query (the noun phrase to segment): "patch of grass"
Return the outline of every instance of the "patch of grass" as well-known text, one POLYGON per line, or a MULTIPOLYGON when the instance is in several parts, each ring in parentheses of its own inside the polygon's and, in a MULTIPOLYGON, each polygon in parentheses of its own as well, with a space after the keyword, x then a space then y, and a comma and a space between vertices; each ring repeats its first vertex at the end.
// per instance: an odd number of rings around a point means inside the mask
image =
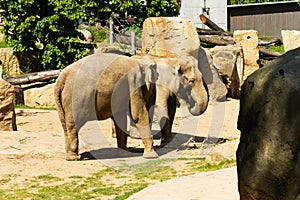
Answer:
POLYGON ((46 181, 61 181, 62 179, 58 177, 55 177, 49 174, 45 174, 47 175, 42 175, 35 177, 38 179, 46 181))
POLYGON ((54 180, 59 181, 63 179, 56 177, 49 174, 45 174, 47 175, 41 175, 36 178, 38 179, 50 181, 54 180))
POLYGON ((70 176, 67 178, 74 179, 83 179, 85 177, 81 176, 70 176))
POLYGON ((187 168, 188 168, 190 172, 194 172, 195 173, 200 172, 213 171, 221 169, 226 168, 232 167, 236 165, 236 161, 234 160, 225 160, 220 162, 216 164, 207 163, 205 160, 206 159, 199 158, 197 159, 186 159, 186 163, 188 164, 187 168))
POLYGON ((124 194, 117 196, 116 196, 115 200, 124 200, 131 196, 132 195, 142 190, 148 186, 148 184, 144 183, 140 184, 136 184, 128 185, 130 187, 126 188, 130 191, 124 193, 124 194))
MULTIPOLYGON (((35 177, 28 182, 20 184, 12 185, 7 189, 0 189, 0 196, 4 199, 84 199, 107 199, 124 200, 135 193, 138 192, 151 184, 170 179, 176 177, 189 175, 200 172, 209 171, 230 167, 235 165, 235 160, 225 160, 216 164, 207 163, 204 159, 199 158, 193 159, 179 158, 181 159, 164 159, 150 160, 144 163, 135 165, 125 166, 118 170, 111 168, 104 169, 88 177, 76 176, 70 176, 71 179, 66 182, 58 182, 64 179, 47 174, 35 177), (176 162, 182 162, 184 167, 175 169, 172 165, 176 162)), ((2 179, 5 183, 10 180, 2 179)), ((9 175, 7 179, 11 179, 9 175)))
POLYGON ((264 48, 269 49, 280 53, 284 53, 285 51, 284 50, 284 46, 282 45, 278 46, 274 45, 269 45, 271 46, 267 46, 264 48))
POLYGON ((5 179, 0 179, 0 184, 4 184, 7 183, 11 181, 11 178, 3 178, 5 179))
POLYGON ((16 104, 15 107, 17 109, 33 109, 48 110, 56 110, 56 108, 52 107, 33 107, 21 104, 16 104))

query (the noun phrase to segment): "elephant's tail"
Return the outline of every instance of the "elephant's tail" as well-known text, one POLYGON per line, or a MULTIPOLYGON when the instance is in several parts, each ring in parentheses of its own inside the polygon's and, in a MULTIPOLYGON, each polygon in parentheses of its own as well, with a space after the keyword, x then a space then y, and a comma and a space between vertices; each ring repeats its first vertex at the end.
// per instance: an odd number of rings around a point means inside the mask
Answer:
POLYGON ((65 84, 65 81, 62 79, 65 79, 64 75, 62 72, 58 78, 57 78, 54 91, 54 98, 56 103, 56 107, 58 112, 59 118, 61 122, 64 132, 66 132, 66 126, 65 113, 64 109, 62 105, 62 92, 64 88, 65 84))

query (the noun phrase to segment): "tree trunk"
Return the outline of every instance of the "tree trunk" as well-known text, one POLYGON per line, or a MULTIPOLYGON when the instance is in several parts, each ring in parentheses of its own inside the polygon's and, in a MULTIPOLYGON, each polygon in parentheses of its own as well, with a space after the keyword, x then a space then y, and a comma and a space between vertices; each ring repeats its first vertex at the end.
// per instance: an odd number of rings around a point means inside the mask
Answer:
POLYGON ((199 38, 201 42, 211 43, 211 44, 224 46, 225 45, 226 45, 234 44, 234 41, 232 37, 228 36, 209 35, 199 35, 199 38))
POLYGON ((224 30, 217 25, 212 21, 205 16, 205 15, 202 14, 198 17, 200 17, 201 22, 207 26, 211 29, 217 31, 225 32, 224 30))
POLYGON ((268 56, 277 57, 281 56, 282 54, 278 52, 270 50, 263 48, 259 48, 259 52, 264 54, 268 56))
POLYGON ((38 82, 48 81, 52 79, 56 79, 59 75, 61 71, 62 70, 50 70, 52 71, 47 71, 31 73, 18 76, 15 77, 9 76, 4 77, 3 79, 13 85, 27 84, 31 83, 38 82))
POLYGON ((282 41, 279 39, 278 38, 268 41, 259 40, 259 41, 258 45, 261 46, 272 45, 273 44, 278 45, 282 44, 282 41))
POLYGON ((226 32, 218 31, 207 29, 196 28, 198 34, 201 35, 219 35, 228 36, 232 36, 232 34, 226 32))

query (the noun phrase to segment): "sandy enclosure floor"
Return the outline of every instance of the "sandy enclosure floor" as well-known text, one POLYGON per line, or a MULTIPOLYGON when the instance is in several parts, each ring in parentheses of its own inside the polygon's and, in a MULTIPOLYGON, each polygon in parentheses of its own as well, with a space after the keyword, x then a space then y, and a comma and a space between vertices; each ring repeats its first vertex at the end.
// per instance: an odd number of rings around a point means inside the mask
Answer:
MULTIPOLYGON (((58 116, 57 111, 49 110, 16 109, 18 131, 12 132, 0 132, 1 141, 0 146, 0 157, 1 161, 0 170, 0 179, 13 174, 15 183, 22 183, 32 177, 42 175, 49 174, 63 178, 67 180, 69 176, 88 176, 93 173, 97 172, 105 167, 103 163, 98 160, 86 160, 78 162, 69 162, 65 161, 64 148, 64 136, 58 116)), ((208 136, 219 138, 218 145, 212 145, 213 147, 203 153, 210 161, 217 162, 223 159, 234 159, 239 137, 239 132, 236 127, 239 108, 239 101, 231 99, 225 102, 209 105, 208 109, 203 115, 196 117, 187 114, 186 108, 178 109, 173 128, 173 132, 190 141, 183 145, 186 147, 197 145, 193 142, 197 137, 199 145, 208 136)), ((106 120, 99 123, 101 129, 109 139, 111 147, 115 147, 116 143, 115 139, 111 137, 111 120, 106 120)), ((181 154, 187 157, 192 157, 199 156, 199 149, 193 148, 189 148, 181 154)), ((128 146, 136 148, 142 148, 142 144, 140 140, 134 139, 129 139, 128 146)), ((84 144, 81 144, 81 152, 86 150, 84 144)), ((1 189, 8 186, 0 183, 1 189)), ((177 150, 181 148, 180 143, 177 150)), ((155 143, 160 143, 157 139, 155 143)), ((176 135, 174 140, 178 139, 176 135)))

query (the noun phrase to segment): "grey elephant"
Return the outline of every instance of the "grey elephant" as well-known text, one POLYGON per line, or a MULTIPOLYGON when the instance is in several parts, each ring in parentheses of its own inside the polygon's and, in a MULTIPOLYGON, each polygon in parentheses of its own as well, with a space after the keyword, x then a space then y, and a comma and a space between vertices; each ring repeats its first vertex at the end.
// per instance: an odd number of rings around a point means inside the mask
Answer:
POLYGON ((143 158, 156 158, 158 156, 153 147, 153 140, 150 128, 150 119, 148 111, 155 101, 155 87, 154 83, 157 78, 156 67, 155 63, 150 62, 146 65, 141 66, 137 60, 129 57, 113 54, 95 54, 86 57, 70 65, 63 70, 56 82, 55 91, 55 99, 60 120, 64 131, 65 139, 66 160, 79 160, 78 149, 78 133, 85 123, 92 120, 103 120, 111 117, 116 127, 117 141, 118 147, 122 149, 126 149, 127 140, 126 125, 126 116, 128 112, 137 129, 142 136, 144 147, 143 158))
POLYGON ((159 110, 159 114, 158 119, 160 119, 161 133, 161 146, 163 146, 170 142, 172 138, 172 127, 176 111, 176 107, 178 106, 178 98, 184 100, 188 106, 189 112, 193 115, 201 115, 207 108, 209 99, 208 96, 208 91, 205 83, 202 78, 202 75, 197 66, 197 61, 193 58, 188 56, 171 58, 150 56, 151 55, 146 55, 142 56, 133 56, 133 58, 138 59, 142 66, 151 63, 156 63, 157 71, 159 74, 158 79, 156 82, 156 109, 159 110))

